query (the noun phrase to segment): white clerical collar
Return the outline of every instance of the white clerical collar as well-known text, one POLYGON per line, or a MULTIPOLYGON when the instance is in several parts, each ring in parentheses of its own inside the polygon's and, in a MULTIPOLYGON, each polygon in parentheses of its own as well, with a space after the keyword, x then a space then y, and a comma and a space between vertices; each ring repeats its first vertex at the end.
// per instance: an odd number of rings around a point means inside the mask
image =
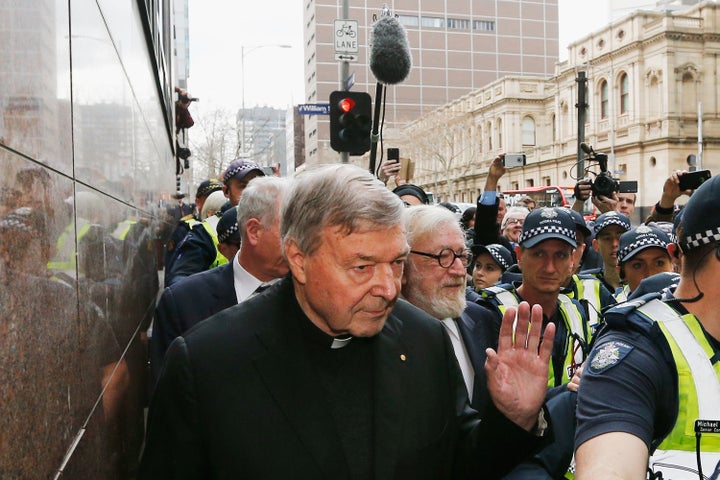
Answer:
POLYGON ((347 337, 334 337, 331 345, 331 349, 338 349, 343 348, 349 344, 353 337, 348 335, 347 337))

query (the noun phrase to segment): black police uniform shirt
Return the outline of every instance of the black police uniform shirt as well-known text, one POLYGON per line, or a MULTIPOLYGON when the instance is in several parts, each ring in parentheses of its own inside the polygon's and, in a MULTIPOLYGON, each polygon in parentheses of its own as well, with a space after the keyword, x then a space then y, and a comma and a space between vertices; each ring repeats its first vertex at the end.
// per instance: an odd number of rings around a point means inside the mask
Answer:
MULTIPOLYGON (((646 322, 644 328, 628 321, 628 325, 622 329, 616 328, 603 331, 597 339, 585 365, 578 398, 577 415, 578 424, 575 439, 575 448, 594 437, 611 432, 625 432, 642 439, 651 453, 674 427, 678 406, 677 372, 670 348, 657 323, 651 325, 646 322)), ((688 311, 679 302, 673 301, 669 304, 682 316, 688 311)), ((720 347, 720 342, 705 332, 706 338, 717 352, 720 347)))

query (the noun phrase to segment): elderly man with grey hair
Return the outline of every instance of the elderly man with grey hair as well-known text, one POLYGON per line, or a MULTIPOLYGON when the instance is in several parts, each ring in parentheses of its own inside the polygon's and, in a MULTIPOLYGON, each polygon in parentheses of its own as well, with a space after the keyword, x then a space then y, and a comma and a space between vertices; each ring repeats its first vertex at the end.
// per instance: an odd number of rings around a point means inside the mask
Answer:
POLYGON ((542 412, 548 364, 554 330, 549 326, 541 344, 539 308, 520 305, 515 337, 512 333, 513 310, 506 317, 497 351, 488 350, 487 374, 489 391, 503 416, 482 419, 468 406, 467 393, 447 333, 437 320, 398 298, 404 264, 409 252, 402 220, 403 202, 370 173, 355 166, 340 164, 307 170, 296 177, 282 207, 281 233, 284 251, 291 274, 261 294, 208 319, 172 344, 150 408, 147 439, 138 479, 289 479, 408 479, 497 478, 547 438, 542 412))
POLYGON ((406 209, 404 219, 410 251, 402 278, 402 295, 404 299, 439 320, 447 330, 467 388, 472 407, 482 414, 492 405, 485 381, 484 365, 486 360, 486 348, 496 345, 499 332, 494 323, 482 321, 483 308, 473 302, 466 302, 466 274, 472 255, 465 247, 464 234, 453 213, 437 206, 418 206, 406 209))
MULTIPOLYGON (((166 351, 173 340, 187 331, 196 324, 212 315, 247 299, 258 289, 262 290, 269 283, 288 274, 288 266, 283 256, 280 241, 280 204, 292 181, 279 177, 254 177, 245 190, 237 207, 237 222, 224 230, 223 235, 232 234, 233 228, 240 232, 240 250, 222 266, 192 275, 166 288, 156 307, 151 342, 151 370, 154 380, 159 375, 166 351)), ((220 245, 224 244, 224 239, 219 237, 220 245)))

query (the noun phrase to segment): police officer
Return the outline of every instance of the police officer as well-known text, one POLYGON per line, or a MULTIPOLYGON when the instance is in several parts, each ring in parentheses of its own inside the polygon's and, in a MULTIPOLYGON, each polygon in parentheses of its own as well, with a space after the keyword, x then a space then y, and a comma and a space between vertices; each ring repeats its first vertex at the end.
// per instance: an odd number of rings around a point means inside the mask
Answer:
MULTIPOLYGON (((167 286, 171 285, 185 277, 200 272, 225 264, 227 260, 217 248, 218 242, 217 235, 213 222, 203 221, 193 227, 178 246, 175 258, 170 268, 166 270, 165 278, 167 286)), ((264 175, 262 168, 253 161, 237 159, 230 164, 223 175, 223 192, 230 202, 230 206, 236 206, 244 190, 253 178, 264 175)))
POLYGON ((645 225, 641 225, 623 234, 620 238, 617 255, 619 276, 623 284, 615 293, 615 297, 618 302, 626 301, 633 291, 637 289, 643 279, 658 273, 671 272, 673 267, 670 257, 667 251, 667 246, 670 242, 669 237, 662 231, 657 228, 645 225))
POLYGON ((620 478, 645 479, 647 470, 653 478, 674 479, 719 478, 720 469, 720 315, 720 178, 714 177, 699 188, 687 203, 676 232, 678 243, 667 246, 670 256, 681 264, 680 280, 675 290, 661 298, 656 292, 611 309, 605 316, 607 330, 600 334, 587 361, 578 398, 576 447, 577 479, 620 478))
POLYGON ((574 221, 566 210, 554 208, 538 208, 529 213, 525 220, 516 253, 522 273, 522 283, 517 288, 508 283, 481 290, 482 299, 477 302, 488 309, 491 317, 497 322, 508 307, 514 307, 524 300, 532 304, 539 304, 543 307, 544 323, 553 322, 558 326, 549 374, 548 387, 560 387, 570 382, 577 368, 584 361, 584 348, 589 343, 592 334, 583 308, 579 302, 560 292, 572 270, 574 250, 577 246, 574 221))
POLYGON ((176 248, 195 224, 197 224, 201 222, 200 213, 207 198, 214 192, 222 190, 223 184, 217 180, 213 179, 208 179, 200 183, 197 189, 195 197, 195 213, 184 216, 178 222, 165 246, 165 254, 163 264, 165 268, 165 285, 169 284, 170 279, 166 273, 170 271, 176 255, 176 248))
POLYGON ((615 211, 611 211, 598 216, 594 226, 595 237, 592 241, 592 247, 602 256, 603 265, 600 269, 586 270, 580 273, 595 275, 606 287, 610 292, 614 292, 620 285, 620 281, 619 274, 617 270, 617 253, 619 246, 619 240, 621 235, 631 229, 630 219, 627 216, 615 211))
POLYGON ((498 285, 481 291, 482 299, 476 302, 485 307, 486 317, 478 321, 489 322, 498 322, 507 308, 516 306, 522 301, 541 305, 543 310, 543 324, 554 323, 557 329, 548 376, 548 407, 552 412, 556 441, 508 475, 507 479, 559 478, 566 472, 570 464, 573 448, 575 395, 587 346, 591 340, 593 332, 582 305, 576 300, 561 293, 573 271, 574 262, 573 255, 577 246, 575 222, 565 208, 538 208, 526 215, 516 252, 519 267, 522 272, 522 283, 516 287, 511 284, 498 285))

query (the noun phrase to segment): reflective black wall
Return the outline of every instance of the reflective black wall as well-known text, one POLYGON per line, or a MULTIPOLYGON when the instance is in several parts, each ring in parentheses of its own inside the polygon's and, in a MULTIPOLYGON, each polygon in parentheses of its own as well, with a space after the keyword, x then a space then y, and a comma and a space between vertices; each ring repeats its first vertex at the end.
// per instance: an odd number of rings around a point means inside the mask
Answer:
POLYGON ((143 410, 146 400, 146 334, 158 289, 158 251, 169 228, 168 201, 175 188, 175 162, 172 150, 172 86, 169 73, 169 0, 118 1, 114 0, 0 0, 0 243, 0 479, 97 479, 132 478, 143 436, 143 410))

